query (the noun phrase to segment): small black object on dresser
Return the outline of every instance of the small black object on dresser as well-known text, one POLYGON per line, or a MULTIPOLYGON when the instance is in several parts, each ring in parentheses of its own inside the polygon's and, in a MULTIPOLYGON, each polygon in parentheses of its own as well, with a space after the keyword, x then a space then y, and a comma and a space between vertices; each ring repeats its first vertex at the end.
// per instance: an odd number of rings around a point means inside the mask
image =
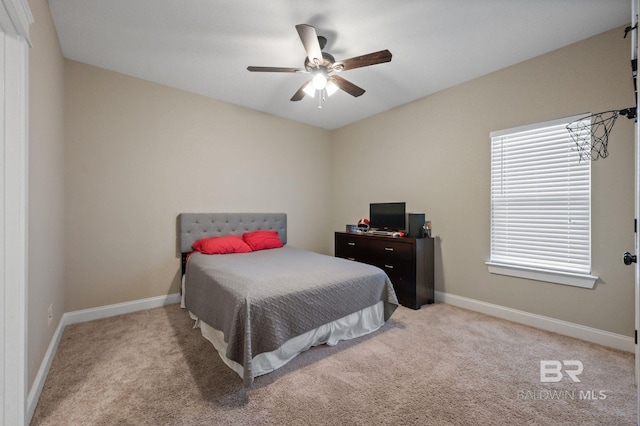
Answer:
POLYGON ((335 232, 335 256, 365 263, 380 267, 387 273, 394 287, 400 304, 413 309, 419 309, 422 305, 434 302, 434 238, 396 238, 381 236, 335 232))
POLYGON ((408 213, 408 236, 414 238, 425 238, 425 231, 424 227, 425 223, 425 213, 408 213))

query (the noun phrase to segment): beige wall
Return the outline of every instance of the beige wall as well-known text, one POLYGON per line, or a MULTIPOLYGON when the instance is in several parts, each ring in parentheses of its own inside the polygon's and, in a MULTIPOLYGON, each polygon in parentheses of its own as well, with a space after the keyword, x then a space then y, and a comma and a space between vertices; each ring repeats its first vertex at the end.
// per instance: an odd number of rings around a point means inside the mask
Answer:
POLYGON ((631 75, 629 39, 622 39, 623 29, 617 29, 419 100, 335 131, 332 135, 332 180, 333 230, 367 216, 369 202, 406 201, 409 212, 424 212, 433 223, 436 239, 436 290, 631 336, 634 329, 634 268, 624 266, 620 258, 625 250, 633 251, 634 149, 632 120, 620 118, 613 129, 609 158, 592 163, 592 272, 600 278, 593 290, 489 274, 485 262, 489 259, 490 195, 490 132, 577 114, 629 107, 635 105, 631 75))
POLYGON ((65 64, 66 200, 66 312, 179 292, 179 259, 176 252, 176 217, 181 212, 284 212, 288 214, 288 244, 326 253, 323 237, 330 228, 330 145, 329 132, 76 62, 66 60, 65 64))
POLYGON ((28 386, 32 384, 57 326, 64 311, 64 165, 63 101, 64 62, 46 0, 30 0, 29 5, 35 21, 30 30, 32 46, 29 52, 30 69, 29 80, 29 149, 28 287, 28 359, 27 364, 28 386), (48 308, 53 304, 53 321, 48 326, 48 308))

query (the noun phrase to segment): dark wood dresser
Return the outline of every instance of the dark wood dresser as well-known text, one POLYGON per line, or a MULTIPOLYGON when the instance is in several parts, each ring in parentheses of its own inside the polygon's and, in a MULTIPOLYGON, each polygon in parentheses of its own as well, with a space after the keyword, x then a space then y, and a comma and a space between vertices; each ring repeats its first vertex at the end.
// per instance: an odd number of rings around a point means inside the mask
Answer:
POLYGON ((419 309, 422 305, 434 302, 434 238, 400 238, 340 232, 335 232, 335 256, 369 264, 379 267, 385 271, 393 284, 400 304, 413 309, 419 309))

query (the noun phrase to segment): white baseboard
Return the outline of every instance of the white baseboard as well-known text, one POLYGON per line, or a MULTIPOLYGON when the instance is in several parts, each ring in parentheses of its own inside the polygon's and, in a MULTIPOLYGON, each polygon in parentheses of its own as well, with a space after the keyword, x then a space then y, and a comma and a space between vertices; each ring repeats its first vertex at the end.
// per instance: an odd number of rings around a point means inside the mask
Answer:
POLYGON ((63 315, 65 326, 68 325, 130 313, 159 307, 180 302, 180 293, 176 293, 168 295, 155 297, 133 301, 82 310, 69 312, 63 315))
POLYGON ((180 302, 181 296, 178 292, 164 296, 160 296, 117 304, 64 313, 53 336, 47 351, 39 369, 33 384, 27 397, 27 424, 30 422, 33 415, 54 357, 64 330, 67 325, 115 316, 138 311, 160 307, 180 302))
POLYGON ((49 346, 29 392, 27 398, 27 412, 26 414, 27 424, 29 424, 35 411, 36 406, 43 388, 47 376, 54 357, 64 329, 64 322, 62 317, 55 331, 49 346))
POLYGON ((477 300, 442 292, 435 291, 435 301, 449 304, 515 322, 541 329, 576 338, 612 348, 634 353, 636 348, 634 338, 606 331, 535 314, 477 300))

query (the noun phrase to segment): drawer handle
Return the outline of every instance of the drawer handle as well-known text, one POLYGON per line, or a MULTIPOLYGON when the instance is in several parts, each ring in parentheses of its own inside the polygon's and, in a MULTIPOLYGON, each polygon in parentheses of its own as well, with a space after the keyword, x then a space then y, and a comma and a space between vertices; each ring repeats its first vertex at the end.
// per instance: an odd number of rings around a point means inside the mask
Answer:
POLYGON ((392 247, 385 247, 385 250, 388 251, 394 251, 394 248, 392 247))
POLYGON ((356 259, 352 257, 348 257, 347 260, 355 261, 354 260, 356 259))
POLYGON ((348 245, 350 246, 354 246, 357 244, 354 242, 348 242, 348 245))
POLYGON ((393 265, 389 265, 385 264, 385 266, 384 264, 385 268, 392 269, 394 268, 393 265))

